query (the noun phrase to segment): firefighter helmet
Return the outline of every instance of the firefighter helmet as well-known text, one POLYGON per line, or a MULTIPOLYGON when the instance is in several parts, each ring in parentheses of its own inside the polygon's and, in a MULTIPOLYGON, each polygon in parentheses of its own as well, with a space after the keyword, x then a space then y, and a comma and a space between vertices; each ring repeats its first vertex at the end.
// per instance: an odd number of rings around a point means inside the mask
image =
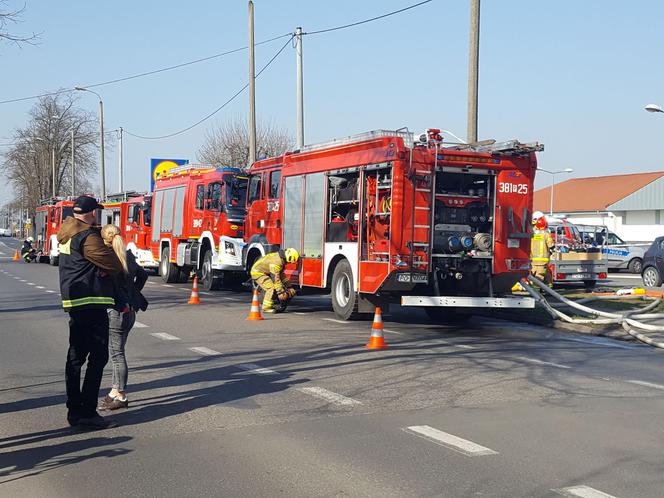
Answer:
POLYGON ((545 217, 543 216, 542 216, 535 221, 535 229, 540 230, 546 230, 548 225, 545 217))
POLYGON ((532 213, 532 218, 531 220, 533 225, 535 224, 538 219, 543 218, 545 217, 544 213, 540 211, 536 211, 532 213))
POLYGON ((299 259, 299 254, 297 250, 293 248, 286 248, 284 252, 285 258, 287 263, 297 263, 299 259))
POLYGON ((28 237, 27 237, 26 241, 30 243, 33 243, 34 242, 34 238, 30 236, 28 237))

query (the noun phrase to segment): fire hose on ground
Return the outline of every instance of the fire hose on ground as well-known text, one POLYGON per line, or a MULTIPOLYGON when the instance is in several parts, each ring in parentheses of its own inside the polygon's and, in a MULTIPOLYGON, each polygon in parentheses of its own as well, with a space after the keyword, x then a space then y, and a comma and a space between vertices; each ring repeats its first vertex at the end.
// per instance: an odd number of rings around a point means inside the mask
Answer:
MULTIPOLYGON (((570 300, 547 286, 545 283, 533 276, 529 276, 527 280, 523 279, 520 283, 527 292, 555 319, 559 319, 571 324, 594 324, 599 325, 620 324, 625 332, 639 341, 651 346, 664 349, 664 342, 656 341, 638 330, 664 333, 664 327, 645 323, 641 320, 664 319, 664 313, 647 313, 660 305, 661 299, 656 299, 645 307, 620 313, 614 313, 593 309, 577 301, 570 300), (570 307, 597 318, 574 318, 555 308, 529 283, 534 285, 553 298, 570 307)), ((584 302, 590 301, 584 298, 584 302)), ((622 296, 614 296, 618 298, 622 296)))

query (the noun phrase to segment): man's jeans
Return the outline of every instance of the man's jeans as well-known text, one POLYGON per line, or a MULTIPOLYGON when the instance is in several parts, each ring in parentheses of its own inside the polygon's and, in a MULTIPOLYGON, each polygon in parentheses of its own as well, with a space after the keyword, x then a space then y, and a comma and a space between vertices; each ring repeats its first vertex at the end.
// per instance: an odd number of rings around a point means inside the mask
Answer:
POLYGON ((112 387, 122 392, 125 391, 128 377, 128 369, 125 354, 125 347, 129 333, 135 323, 136 313, 133 311, 126 313, 121 313, 113 309, 108 309, 109 325, 109 351, 112 363, 112 387))
POLYGON ((65 371, 67 400, 66 404, 70 414, 86 417, 95 416, 103 370, 108 360, 109 319, 106 309, 83 309, 69 311, 69 346, 65 371), (83 385, 81 390, 81 370, 87 359, 87 365, 83 385))

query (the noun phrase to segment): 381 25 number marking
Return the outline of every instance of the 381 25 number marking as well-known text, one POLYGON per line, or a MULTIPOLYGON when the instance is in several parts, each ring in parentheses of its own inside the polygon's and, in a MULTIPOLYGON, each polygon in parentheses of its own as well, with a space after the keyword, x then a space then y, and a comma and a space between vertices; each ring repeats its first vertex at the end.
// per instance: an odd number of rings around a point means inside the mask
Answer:
POLYGON ((515 184, 511 183, 499 182, 498 185, 498 192, 503 193, 512 193, 524 195, 528 194, 529 188, 528 184, 515 184))

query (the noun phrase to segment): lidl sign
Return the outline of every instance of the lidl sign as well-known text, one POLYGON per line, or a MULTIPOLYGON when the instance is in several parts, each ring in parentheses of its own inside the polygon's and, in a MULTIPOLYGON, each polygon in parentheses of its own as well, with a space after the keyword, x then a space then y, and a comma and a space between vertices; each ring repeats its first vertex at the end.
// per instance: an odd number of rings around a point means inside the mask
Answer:
POLYGON ((154 191, 154 185, 157 178, 167 172, 172 168, 184 165, 189 163, 189 159, 157 159, 153 158, 151 161, 151 176, 150 191, 154 191))

